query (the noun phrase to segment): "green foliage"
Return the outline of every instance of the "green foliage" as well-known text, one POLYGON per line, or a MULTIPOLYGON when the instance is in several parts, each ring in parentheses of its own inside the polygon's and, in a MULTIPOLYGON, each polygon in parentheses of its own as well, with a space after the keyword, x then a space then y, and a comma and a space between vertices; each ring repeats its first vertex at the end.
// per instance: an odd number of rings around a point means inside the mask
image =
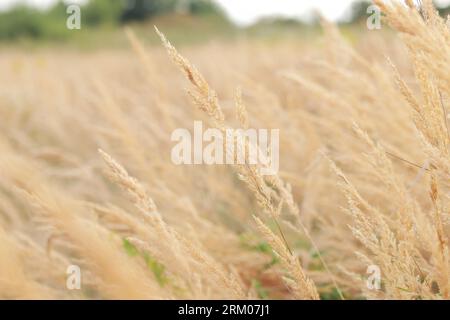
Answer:
POLYGON ((168 279, 165 273, 165 266, 160 263, 156 260, 146 253, 144 253, 143 256, 146 263, 149 269, 151 270, 160 286, 163 287, 168 281, 168 279))
POLYGON ((142 256, 147 266, 152 272, 155 278, 161 287, 168 283, 168 279, 165 273, 165 266, 152 257, 146 252, 141 253, 128 239, 124 238, 122 242, 123 247, 127 254, 132 257, 138 256, 142 256))
POLYGON ((268 242, 262 241, 255 243, 254 243, 252 238, 251 235, 247 234, 243 234, 240 238, 242 246, 247 249, 253 251, 259 252, 269 256, 271 257, 271 260, 263 266, 263 270, 266 270, 279 263, 279 259, 278 257, 274 252, 272 248, 268 242))
POLYGON ((123 1, 99 0, 92 0, 82 9, 82 22, 90 26, 97 26, 103 24, 114 24, 119 22, 122 13, 125 8, 123 1))
POLYGON ((140 21, 145 20, 151 17, 176 10, 177 0, 126 0, 125 8, 122 13, 121 17, 122 21, 131 21, 135 20, 140 21))
POLYGON ((210 0, 192 0, 188 1, 188 10, 191 14, 196 15, 212 15, 225 16, 225 14, 220 6, 210 0))
POLYGON ((5 12, 0 12, 0 40, 15 40, 20 38, 63 40, 78 33, 104 26, 112 26, 132 21, 143 21, 158 16, 173 12, 180 12, 197 16, 200 15, 214 15, 225 20, 225 16, 220 7, 219 7, 210 0, 95 0, 91 0, 81 8, 81 14, 82 30, 78 32, 71 31, 66 28, 66 23, 68 16, 67 9, 67 5, 60 1, 48 10, 44 11, 22 5, 16 6, 5 12))
POLYGON ((444 18, 449 16, 450 14, 450 6, 448 6, 446 7, 438 8, 438 11, 441 16, 444 17, 444 18))
POLYGON ((259 299, 269 299, 269 290, 263 286, 261 282, 259 280, 255 279, 253 279, 252 282, 252 286, 255 290, 257 294, 259 299))
POLYGON ((341 295, 346 296, 340 290, 334 287, 333 288, 329 288, 328 290, 321 291, 320 296, 321 300, 341 300, 341 295))
POLYGON ((362 0, 352 4, 350 11, 350 22, 358 22, 367 19, 369 15, 368 16, 367 10, 370 5, 374 4, 370 1, 366 0, 362 0))
MULTIPOLYGON (((73 32, 67 29, 66 24, 68 16, 67 7, 61 0, 52 7, 46 11, 39 10, 34 8, 22 5, 16 6, 8 11, 0 13, 0 40, 14 40, 20 38, 43 39, 63 40, 69 37, 73 32)), ((104 24, 110 24, 118 22, 122 9, 122 5, 120 1, 101 0, 91 0, 82 10, 81 16, 83 29, 104 24)))
POLYGON ((177 11, 194 15, 215 15, 224 17, 225 15, 221 8, 211 0, 125 0, 125 8, 122 14, 122 21, 143 20, 156 16, 177 11))
POLYGON ((135 256, 139 253, 137 249, 128 239, 124 238, 122 243, 124 248, 126 252, 129 256, 135 256))
MULTIPOLYGON (((65 28, 65 24, 61 26, 58 23, 59 14, 56 10, 48 13, 48 16, 43 14, 41 11, 24 6, 17 6, 6 12, 0 14, 0 39, 9 40, 26 37, 37 38, 47 37, 56 38, 64 38, 67 34, 68 30, 65 28)), ((61 21, 65 23, 65 19, 61 21)))
MULTIPOLYGON (((24 5, 18 5, 4 12, 0 12, 0 40, 12 41, 24 38, 42 40, 63 40, 81 33, 81 37, 89 38, 84 34, 91 33, 93 28, 109 30, 113 28, 101 28, 134 21, 143 21, 174 12, 190 15, 194 17, 202 16, 203 18, 197 20, 213 20, 216 26, 229 26, 230 24, 224 11, 212 0, 91 0, 83 6, 81 12, 82 30, 78 32, 66 29, 66 22, 68 17, 67 6, 61 0, 47 11, 38 10, 24 5)), ((276 18, 267 18, 260 21, 253 27, 248 29, 250 35, 260 34, 269 35, 273 32, 273 37, 277 38, 279 34, 287 30, 297 31, 308 29, 305 24, 294 19, 276 18)), ((367 17, 367 7, 372 3, 367 0, 362 0, 354 3, 348 14, 350 24, 362 21, 367 17)), ((441 15, 445 16, 450 13, 448 6, 438 9, 441 15)), ((188 37, 187 33, 183 33, 183 37, 188 37)))

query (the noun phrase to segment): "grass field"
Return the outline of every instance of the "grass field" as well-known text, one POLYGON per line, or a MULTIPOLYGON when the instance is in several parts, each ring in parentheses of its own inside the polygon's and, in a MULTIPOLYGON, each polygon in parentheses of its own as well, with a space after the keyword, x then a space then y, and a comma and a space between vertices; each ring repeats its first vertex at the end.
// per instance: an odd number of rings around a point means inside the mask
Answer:
POLYGON ((323 20, 323 32, 299 36, 288 34, 282 37, 226 36, 210 41, 183 42, 162 22, 149 40, 133 26, 121 32, 128 45, 84 51, 65 46, 26 50, 21 47, 7 47, 0 54, 0 298, 5 299, 323 299, 450 299, 449 221, 450 197, 450 132, 448 126, 450 87, 450 25, 436 14, 429 0, 424 2, 423 10, 376 1, 387 16, 382 31, 340 29, 323 20), (196 120, 224 132, 228 127, 280 129, 280 170, 277 176, 261 176, 258 165, 173 165, 171 133, 178 128, 191 128, 196 120), (367 285, 369 265, 380 269, 381 286, 377 291, 367 285), (69 291, 70 266, 81 268, 81 289, 69 291))

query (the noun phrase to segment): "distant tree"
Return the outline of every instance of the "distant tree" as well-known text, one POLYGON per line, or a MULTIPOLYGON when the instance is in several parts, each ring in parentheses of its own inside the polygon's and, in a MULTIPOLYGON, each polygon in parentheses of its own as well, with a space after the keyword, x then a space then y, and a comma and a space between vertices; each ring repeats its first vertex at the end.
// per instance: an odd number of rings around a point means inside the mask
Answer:
POLYGON ((370 5, 374 4, 370 1, 366 0, 361 0, 352 4, 352 5, 350 9, 350 17, 349 22, 358 22, 362 20, 366 20, 368 16, 367 10, 370 5))
POLYGON ((122 13, 125 7, 123 1, 113 0, 115 1, 107 0, 90 0, 84 7, 82 13, 84 23, 94 26, 102 24, 113 24, 119 22, 122 13))
POLYGON ((0 39, 13 40, 19 38, 64 38, 67 34, 67 29, 60 26, 65 26, 64 21, 61 15, 55 11, 50 12, 52 13, 43 12, 39 10, 22 5, 18 5, 5 12, 0 13, 0 39))
POLYGON ((450 5, 446 7, 444 7, 438 8, 439 13, 441 16, 446 18, 446 17, 450 15, 450 5))
POLYGON ((126 0, 124 9, 121 16, 122 21, 139 20, 144 20, 154 16, 173 11, 175 11, 177 3, 177 0, 126 0))
POLYGON ((188 9, 191 14, 196 15, 204 15, 208 14, 221 15, 225 15, 225 14, 222 8, 214 2, 210 0, 188 0, 188 9))
MULTIPOLYGON (((111 25, 135 20, 142 21, 160 15, 181 10, 187 14, 200 15, 216 14, 225 17, 221 8, 210 0, 89 0, 82 8, 81 13, 82 29, 92 27, 90 26, 111 25)), ((35 38, 63 39, 71 35, 70 30, 66 29, 67 13, 67 4, 60 0, 48 10, 41 10, 23 5, 18 5, 6 11, 0 12, 0 39, 35 38)))
POLYGON ((139 20, 144 20, 159 15, 179 11, 195 15, 204 15, 213 14, 221 16, 225 16, 223 9, 211 0, 125 0, 125 8, 122 14, 122 21, 139 20))

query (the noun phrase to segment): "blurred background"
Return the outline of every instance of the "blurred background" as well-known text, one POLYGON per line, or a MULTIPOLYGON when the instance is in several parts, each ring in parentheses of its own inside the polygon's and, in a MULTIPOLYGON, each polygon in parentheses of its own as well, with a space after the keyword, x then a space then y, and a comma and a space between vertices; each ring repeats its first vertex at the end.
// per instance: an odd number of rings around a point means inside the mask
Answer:
MULTIPOLYGON (((342 25, 344 30, 358 30, 355 25, 364 24, 368 16, 366 12, 369 1, 353 0, 261 0, 255 1, 247 0, 97 0, 0 0, 0 42, 4 44, 24 45, 28 46, 61 44, 86 48, 95 48, 101 46, 125 46, 127 42, 121 30, 124 25, 132 25, 135 30, 145 41, 152 42, 157 41, 151 26, 157 25, 175 42, 179 44, 217 40, 233 39, 237 37, 256 37, 270 40, 288 36, 306 36, 317 33, 317 16, 321 15, 342 25), (81 8, 81 30, 70 30, 65 26, 68 17, 67 6, 71 4, 79 4, 81 8)), ((450 0, 435 1, 443 16, 450 13, 450 0)))
MULTIPOLYGON (((448 35, 433 24, 425 26, 419 15, 397 14, 409 37, 401 38, 385 24, 378 32, 366 28, 368 1, 340 0, 82 0, 0 0, 0 253, 0 298, 78 298, 83 299, 164 298, 212 299, 241 297, 224 275, 238 273, 247 291, 260 298, 291 299, 295 297, 282 279, 294 279, 256 227, 253 217, 257 213, 277 235, 282 227, 294 255, 317 286, 321 299, 351 298, 440 299, 450 294, 448 251, 441 242, 442 215, 450 208, 447 166, 436 167, 437 178, 428 179, 427 165, 444 164, 441 150, 450 144, 446 139, 444 121, 449 98, 448 57, 450 47, 441 42, 448 35), (171 159, 173 143, 170 139, 175 129, 192 128, 194 119, 204 121, 205 127, 217 125, 202 110, 215 105, 215 90, 229 127, 280 129, 280 177, 290 185, 258 181, 249 188, 230 166, 176 166, 171 159), (98 152, 99 148, 111 155, 145 186, 166 222, 142 224, 142 204, 137 212, 125 194, 106 177, 106 166, 98 152), (156 25, 205 78, 210 88, 196 82, 192 86, 169 57, 152 26, 156 25), (366 292, 366 264, 380 264, 385 292, 366 292), (66 267, 74 263, 83 267, 83 290, 66 290, 66 267), (81 5, 81 30, 67 29, 69 4, 81 5), (282 225, 265 213, 266 199, 273 194, 282 225), (386 57, 391 60, 412 93, 405 99, 386 57), (324 153, 338 165, 353 186, 338 183, 343 176, 333 173, 324 153), (427 104, 413 119, 411 113, 419 104, 411 95, 427 104), (319 27, 319 15, 340 24, 338 28, 326 23, 319 27), (443 200, 436 204, 438 186, 443 200), (377 144, 367 143, 366 132, 377 144), (390 162, 381 148, 392 153, 390 162), (355 122, 362 130, 355 135, 355 122), (142 248, 129 241, 136 238, 142 248)), ((436 1, 441 15, 449 14, 450 0, 436 1)), ((184 65, 189 79, 195 72, 184 65)))

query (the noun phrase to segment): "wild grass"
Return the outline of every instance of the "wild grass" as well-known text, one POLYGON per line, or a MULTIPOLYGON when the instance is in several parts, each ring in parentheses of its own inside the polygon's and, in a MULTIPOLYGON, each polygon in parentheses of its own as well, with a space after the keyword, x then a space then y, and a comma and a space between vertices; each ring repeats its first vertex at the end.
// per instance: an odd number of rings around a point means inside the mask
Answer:
POLYGON ((0 54, 0 132, 0 299, 268 299, 450 299, 449 222, 450 134, 447 111, 450 94, 450 24, 439 17, 428 0, 417 9, 410 0, 406 5, 377 1, 400 42, 387 30, 364 32, 353 42, 341 35, 337 27, 323 20, 324 35, 320 41, 281 41, 275 46, 262 42, 245 40, 175 48, 158 29, 162 47, 148 47, 130 30, 125 31, 132 48, 128 51, 103 51, 86 53, 8 52, 0 54), (257 165, 209 166, 175 166, 170 159, 172 130, 191 127, 196 119, 227 134, 229 128, 280 128, 280 170, 277 176, 262 176, 257 165), (68 290, 66 285, 68 265, 79 265, 82 271, 81 290, 68 290), (377 265, 381 272, 381 289, 372 291, 366 284, 368 266, 377 265))

